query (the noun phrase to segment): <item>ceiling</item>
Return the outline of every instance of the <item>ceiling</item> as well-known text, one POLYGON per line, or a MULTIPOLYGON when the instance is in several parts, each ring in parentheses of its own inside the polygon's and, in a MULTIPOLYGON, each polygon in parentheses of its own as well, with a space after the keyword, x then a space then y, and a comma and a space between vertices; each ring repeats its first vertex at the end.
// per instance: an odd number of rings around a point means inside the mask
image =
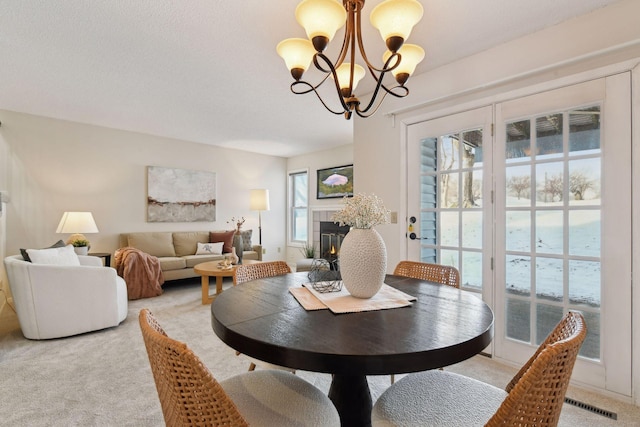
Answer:
MULTIPOLYGON (((287 37, 304 37, 304 30, 295 22, 294 11, 300 0, 188 0, 0 0, 0 108, 20 112, 285 157, 289 157, 351 143, 354 122, 326 112, 314 95, 293 95, 288 88, 293 79, 274 49, 278 42, 287 37)), ((425 48, 426 57, 415 73, 421 73, 613 3, 620 0, 420 0, 426 10, 423 18, 413 31, 409 41, 425 48)), ((363 35, 368 57, 374 61, 382 55, 382 41, 368 21, 370 10, 382 0, 367 0, 363 20, 363 35)), ((372 89, 372 84, 361 84, 356 93, 361 95, 372 89)), ((332 45, 341 44, 341 31, 332 45)))

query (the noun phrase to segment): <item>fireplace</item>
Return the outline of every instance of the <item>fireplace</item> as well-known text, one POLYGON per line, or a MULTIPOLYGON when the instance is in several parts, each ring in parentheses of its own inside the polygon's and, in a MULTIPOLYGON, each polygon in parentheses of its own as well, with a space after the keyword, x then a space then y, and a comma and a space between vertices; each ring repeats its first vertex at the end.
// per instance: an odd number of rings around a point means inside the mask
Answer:
POLYGON ((325 259, 331 263, 337 259, 342 241, 349 230, 349 226, 340 226, 334 222, 326 221, 320 221, 319 237, 320 257, 325 259))

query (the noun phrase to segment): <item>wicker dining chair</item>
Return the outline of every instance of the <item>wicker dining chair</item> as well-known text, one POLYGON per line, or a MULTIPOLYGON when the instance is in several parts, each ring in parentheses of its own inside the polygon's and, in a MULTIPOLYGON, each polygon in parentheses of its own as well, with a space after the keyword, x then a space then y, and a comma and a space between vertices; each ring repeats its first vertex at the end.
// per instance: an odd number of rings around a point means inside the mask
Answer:
POLYGON ((281 371, 263 371, 239 374, 219 383, 203 363, 187 345, 169 337, 148 309, 142 309, 139 314, 139 322, 166 425, 171 427, 188 425, 203 426, 293 425, 326 426, 340 425, 339 416, 333 404, 324 393, 311 384, 293 374, 281 371))
POLYGON ((573 368, 587 331, 583 316, 577 312, 568 312, 534 354, 513 378, 504 390, 471 378, 447 371, 432 370, 408 375, 387 389, 376 402, 372 414, 372 426, 408 426, 419 425, 442 426, 472 425, 499 426, 556 426, 558 421, 573 368))
MULTIPOLYGON (((287 274, 292 272, 289 266, 283 261, 273 261, 267 262, 237 265, 233 278, 234 285, 258 279, 272 277, 287 274)), ((295 370, 288 368, 263 362, 256 359, 250 358, 251 360, 249 367, 249 371, 254 371, 258 364, 264 367, 272 369, 280 369, 289 371, 295 374, 295 370)), ((236 352, 236 355, 240 356, 241 352, 236 352)))
POLYGON ((287 274, 292 272, 289 266, 283 261, 272 261, 270 262, 264 262, 248 264, 241 264, 237 266, 234 275, 234 285, 257 279, 272 277, 287 274))
POLYGON ((411 261, 400 261, 397 265, 394 271, 394 275, 396 275, 418 279, 430 281, 459 288, 460 286, 460 277, 459 272, 455 267, 451 266, 411 261))
MULTIPOLYGON (((394 275, 402 276, 412 278, 434 282, 458 288, 460 287, 460 277, 459 272, 455 267, 437 264, 428 263, 404 260, 398 263, 394 271, 394 275)), ((395 375, 390 376, 391 385, 395 382, 395 375)))

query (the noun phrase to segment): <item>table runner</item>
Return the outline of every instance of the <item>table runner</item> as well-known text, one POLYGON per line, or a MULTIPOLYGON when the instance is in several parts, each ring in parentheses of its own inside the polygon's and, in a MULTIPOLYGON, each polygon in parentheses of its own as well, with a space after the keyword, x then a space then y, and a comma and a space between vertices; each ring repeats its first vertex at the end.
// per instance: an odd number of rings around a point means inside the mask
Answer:
POLYGON ((328 309, 337 314, 379 310, 410 306, 416 298, 385 284, 383 284, 379 292, 371 298, 367 299, 352 297, 343 285, 341 292, 333 292, 321 293, 314 290, 311 283, 307 283, 299 287, 290 288, 289 291, 306 310, 311 310, 328 309))

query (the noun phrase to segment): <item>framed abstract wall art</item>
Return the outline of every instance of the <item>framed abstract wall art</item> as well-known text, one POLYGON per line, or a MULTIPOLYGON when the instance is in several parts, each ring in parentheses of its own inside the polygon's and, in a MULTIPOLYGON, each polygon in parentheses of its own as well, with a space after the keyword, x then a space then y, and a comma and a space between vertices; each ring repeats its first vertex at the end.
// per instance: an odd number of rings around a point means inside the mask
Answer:
POLYGON ((147 167, 147 222, 212 222, 216 220, 216 176, 215 172, 189 170, 151 166, 147 167))

